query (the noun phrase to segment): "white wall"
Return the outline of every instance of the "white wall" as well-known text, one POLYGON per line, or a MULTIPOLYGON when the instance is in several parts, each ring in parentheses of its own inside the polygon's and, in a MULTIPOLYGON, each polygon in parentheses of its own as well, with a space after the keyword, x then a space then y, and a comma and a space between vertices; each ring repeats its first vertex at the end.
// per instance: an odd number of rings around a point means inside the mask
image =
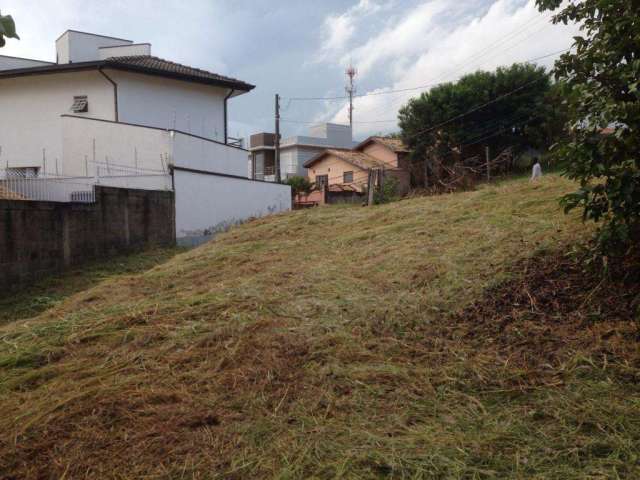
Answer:
POLYGON ((157 172, 166 171, 169 163, 182 167, 239 176, 247 178, 246 162, 247 152, 241 149, 176 132, 141 126, 94 120, 72 116, 64 116, 61 120, 63 125, 62 132, 63 144, 64 174, 74 176, 95 175, 97 163, 104 166, 109 163, 116 171, 119 166, 157 172))
POLYGON ((307 176, 307 170, 304 166, 304 163, 323 151, 326 148, 320 147, 313 148, 313 147, 294 146, 283 149, 281 153, 281 171, 283 174, 288 174, 302 176, 307 176))
POLYGON ((179 130, 189 133, 224 142, 224 99, 229 89, 158 77, 114 70, 105 69, 106 73, 118 83, 119 111, 119 121, 169 129, 179 130))
POLYGON ((127 167, 152 171, 168 171, 167 164, 172 161, 173 153, 172 137, 168 131, 134 126, 124 124, 71 117, 62 117, 63 133, 63 153, 65 173, 74 176, 96 175, 96 164, 104 166, 108 164, 112 166, 114 171, 127 167), (95 140, 95 163, 93 163, 94 155, 94 138, 95 140))
POLYGON ((291 192, 289 186, 278 184, 245 180, 219 176, 192 173, 176 170, 174 174, 176 206, 176 232, 179 244, 196 244, 206 240, 214 233, 225 230, 230 225, 244 221, 252 217, 258 217, 289 210, 291 209, 291 192))
POLYGON ((124 45, 133 43, 132 41, 121 39, 73 31, 68 31, 56 40, 56 50, 58 63, 74 63, 99 60, 99 47, 124 45))
POLYGON ((48 62, 30 59, 0 55, 0 71, 6 70, 35 67, 42 66, 51 65, 51 62, 48 62))
POLYGON ((40 75, 0 79, 0 148, 0 165, 4 168, 9 162, 9 167, 43 166, 43 148, 46 152, 47 171, 55 174, 55 159, 58 158, 58 174, 72 174, 62 165, 63 153, 63 142, 61 114, 69 113, 75 95, 87 95, 89 104, 89 112, 78 115, 95 118, 114 119, 114 110, 113 89, 110 83, 96 71, 40 75))
POLYGON ((98 50, 99 59, 102 60, 113 57, 134 56, 147 56, 151 55, 151 45, 147 43, 140 44, 122 45, 106 47, 100 47, 98 50))
POLYGON ((165 175, 141 175, 131 176, 127 175, 109 176, 102 176, 96 179, 94 177, 94 183, 104 186, 123 188, 127 188, 147 190, 172 190, 172 182, 171 175, 167 174, 165 175))
POLYGON ((176 166, 240 176, 247 178, 246 160, 247 162, 247 151, 242 149, 190 136, 175 132, 174 135, 174 144, 173 157, 176 166))

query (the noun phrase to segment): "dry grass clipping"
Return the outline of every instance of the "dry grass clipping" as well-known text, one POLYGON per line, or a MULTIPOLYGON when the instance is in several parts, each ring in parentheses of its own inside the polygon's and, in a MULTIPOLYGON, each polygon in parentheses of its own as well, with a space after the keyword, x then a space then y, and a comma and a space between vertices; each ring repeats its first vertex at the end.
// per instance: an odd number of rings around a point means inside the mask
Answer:
POLYGON ((144 273, 111 279, 77 294, 29 320, 20 319, 0 328, 0 473, 3 478, 564 478, 631 478, 640 475, 638 449, 640 443, 637 328, 634 282, 616 280, 587 298, 596 278, 582 275, 573 260, 557 255, 590 231, 575 218, 562 215, 556 198, 572 187, 564 180, 549 176, 536 185, 516 180, 471 192, 410 200, 372 208, 340 206, 301 211, 258 220, 231 230, 212 243, 180 255, 144 273), (601 292, 625 292, 620 301, 601 292))

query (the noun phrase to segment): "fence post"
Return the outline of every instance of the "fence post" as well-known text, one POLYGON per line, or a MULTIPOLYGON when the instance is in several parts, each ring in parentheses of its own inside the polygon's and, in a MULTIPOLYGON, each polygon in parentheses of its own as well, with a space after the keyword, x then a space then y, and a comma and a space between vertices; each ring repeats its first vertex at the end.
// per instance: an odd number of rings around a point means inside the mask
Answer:
POLYGON ((487 166, 487 180, 489 183, 491 178, 490 169, 490 153, 489 146, 487 146, 485 147, 485 151, 487 166))
POLYGON ((372 206, 374 202, 374 193, 375 185, 374 172, 371 168, 368 171, 368 193, 367 191, 368 199, 367 204, 368 206, 372 206))

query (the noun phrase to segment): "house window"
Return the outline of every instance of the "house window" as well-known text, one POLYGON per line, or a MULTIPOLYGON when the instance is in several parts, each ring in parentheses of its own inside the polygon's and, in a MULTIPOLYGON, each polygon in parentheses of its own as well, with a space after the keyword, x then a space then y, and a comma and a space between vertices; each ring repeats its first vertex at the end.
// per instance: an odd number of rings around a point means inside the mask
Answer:
POLYGON ((75 113, 84 113, 88 112, 88 96, 74 96, 74 100, 70 110, 75 113))
POLYGON ((353 183, 353 171, 347 171, 343 173, 343 183, 353 183))
POLYGON ((328 175, 317 175, 316 178, 316 183, 317 187, 321 187, 324 185, 328 185, 328 175))

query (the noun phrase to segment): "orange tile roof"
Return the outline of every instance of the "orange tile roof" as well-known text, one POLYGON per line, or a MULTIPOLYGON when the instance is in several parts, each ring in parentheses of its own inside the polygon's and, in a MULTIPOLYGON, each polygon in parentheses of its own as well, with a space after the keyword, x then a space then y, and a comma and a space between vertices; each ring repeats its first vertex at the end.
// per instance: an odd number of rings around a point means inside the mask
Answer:
POLYGON ((387 166, 384 162, 382 162, 371 156, 359 151, 340 149, 327 149, 316 156, 305 162, 304 166, 308 168, 327 155, 333 155, 363 170, 366 170, 372 168, 387 166))
POLYGON ((375 136, 371 138, 372 140, 383 144, 395 152, 409 152, 409 149, 404 143, 401 139, 385 137, 375 136))

